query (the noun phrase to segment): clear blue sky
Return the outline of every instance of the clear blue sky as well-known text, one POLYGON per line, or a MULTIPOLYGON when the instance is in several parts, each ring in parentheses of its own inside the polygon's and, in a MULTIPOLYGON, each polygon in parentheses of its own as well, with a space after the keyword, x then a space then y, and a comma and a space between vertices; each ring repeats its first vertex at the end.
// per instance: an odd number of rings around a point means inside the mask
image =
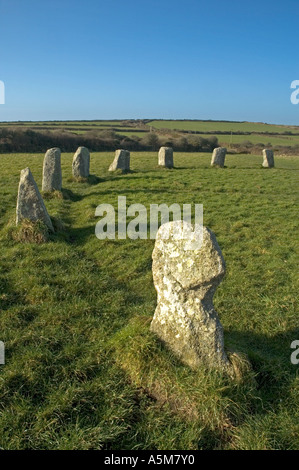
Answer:
POLYGON ((299 80, 299 0, 103 0, 0 0, 0 78, 5 84, 5 104, 0 106, 0 120, 108 119, 119 118, 209 119, 261 121, 272 123, 299 124, 299 105, 292 105, 290 101, 292 80, 299 80))

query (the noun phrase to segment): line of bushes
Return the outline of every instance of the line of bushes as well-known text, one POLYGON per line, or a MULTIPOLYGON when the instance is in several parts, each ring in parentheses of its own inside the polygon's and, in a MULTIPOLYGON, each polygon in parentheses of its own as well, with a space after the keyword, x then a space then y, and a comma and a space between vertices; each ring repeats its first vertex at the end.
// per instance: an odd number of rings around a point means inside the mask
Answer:
MULTIPOLYGON (((64 152, 73 152, 80 146, 85 146, 92 151, 112 151, 121 148, 131 151, 157 151, 162 146, 172 147, 174 151, 187 152, 211 152, 220 145, 216 136, 209 136, 205 137, 194 134, 189 135, 172 132, 168 134, 151 132, 144 133, 144 136, 127 136, 121 135, 110 129, 104 130, 94 130, 78 135, 68 131, 59 130, 51 131, 40 131, 29 129, 8 128, 4 127, 0 129, 0 153, 11 153, 44 152, 49 148, 58 147, 64 152)), ((280 154, 299 155, 299 145, 291 146, 277 146, 273 147, 271 143, 265 144, 262 143, 254 144, 248 140, 243 142, 230 145, 229 153, 238 153, 259 154, 266 147, 272 149, 280 154)))
POLYGON ((75 151, 78 146, 86 146, 92 151, 113 151, 119 148, 134 151, 153 151, 157 150, 162 146, 171 146, 175 151, 196 152, 211 152, 214 148, 218 146, 218 139, 214 136, 205 138, 193 135, 188 138, 181 136, 165 136, 150 132, 146 133, 142 138, 138 136, 130 137, 121 135, 112 130, 86 132, 85 134, 77 135, 70 132, 56 131, 38 131, 30 129, 4 128, 0 128, 0 153, 23 152, 44 152, 47 148, 58 147, 64 152, 70 152, 75 151))

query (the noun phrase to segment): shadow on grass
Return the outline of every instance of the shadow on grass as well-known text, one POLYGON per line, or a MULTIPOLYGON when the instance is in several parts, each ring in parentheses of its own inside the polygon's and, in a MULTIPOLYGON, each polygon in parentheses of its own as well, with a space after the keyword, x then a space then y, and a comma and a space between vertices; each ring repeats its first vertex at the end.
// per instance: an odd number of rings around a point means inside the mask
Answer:
POLYGON ((100 183, 105 182, 105 179, 99 177, 95 175, 89 175, 89 177, 87 179, 87 183, 90 185, 96 185, 100 183))
POLYGON ((253 332, 235 331, 224 332, 227 349, 246 354, 256 376, 257 387, 263 399, 263 406, 260 412, 267 412, 268 410, 266 405, 270 406, 276 404, 282 399, 289 399, 290 387, 298 372, 298 366, 291 363, 291 355, 294 350, 290 348, 292 341, 299 338, 299 328, 294 328, 284 332, 278 333, 271 337, 264 334, 258 334, 253 332))
POLYGON ((173 167, 169 167, 161 165, 157 165, 154 167, 156 170, 165 171, 174 170, 178 170, 182 168, 174 166, 173 167))
POLYGON ((72 228, 69 230, 67 242, 72 245, 83 246, 86 242, 86 240, 93 236, 95 237, 95 224, 92 226, 76 228, 72 228))
POLYGON ((177 167, 174 169, 179 170, 194 170, 198 171, 205 170, 210 168, 210 166, 203 166, 199 167, 193 166, 190 166, 186 167, 177 167))
MULTIPOLYGON (((92 237, 96 237, 95 232, 96 224, 100 219, 96 216, 92 225, 84 227, 76 228, 69 228, 68 233, 67 242, 72 245, 81 246, 85 245, 86 241, 92 237)), ((122 243, 126 243, 126 241, 134 241, 129 239, 125 240, 119 240, 118 237, 117 225, 116 224, 115 240, 109 240, 109 243, 114 244, 122 243)), ((99 244, 100 249, 100 243, 107 242, 107 239, 103 240, 98 240, 99 244)), ((150 228, 150 224, 148 222, 148 233, 150 228)), ((130 249, 129 244, 127 249, 130 249)), ((148 240, 149 238, 149 232, 148 234, 148 240)))
POLYGON ((67 179, 68 182, 75 183, 85 183, 91 185, 96 185, 100 183, 105 181, 105 180, 95 175, 90 175, 86 178, 87 177, 81 177, 75 178, 77 177, 71 177, 67 179))
POLYGON ((108 170, 107 173, 109 176, 110 174, 112 178, 115 174, 115 176, 119 176, 119 177, 138 173, 138 170, 126 169, 127 170, 119 169, 118 167, 118 169, 111 171, 108 170))
POLYGON ((72 190, 68 189, 62 188, 62 193, 64 201, 65 200, 69 200, 75 202, 82 200, 83 196, 75 193, 72 190))
MULTIPOLYGON (((151 169, 147 169, 149 170, 143 170, 139 172, 132 171, 128 173, 123 174, 119 173, 116 175, 109 173, 107 176, 106 181, 111 181, 126 180, 130 179, 134 180, 139 179, 144 179, 146 176, 146 174, 150 173, 154 170, 151 169)), ((163 177, 161 176, 154 176, 152 174, 148 175, 151 179, 160 179, 163 177)))

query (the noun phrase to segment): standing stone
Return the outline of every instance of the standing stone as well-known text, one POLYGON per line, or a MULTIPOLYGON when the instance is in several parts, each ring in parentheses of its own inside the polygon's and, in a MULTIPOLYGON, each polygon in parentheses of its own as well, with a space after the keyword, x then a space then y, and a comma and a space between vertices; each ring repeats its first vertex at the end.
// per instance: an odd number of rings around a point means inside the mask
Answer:
POLYGON ((18 193, 17 205, 16 210, 16 224, 18 225, 22 220, 27 219, 33 221, 31 222, 41 221, 47 226, 50 231, 54 231, 52 223, 48 213, 44 204, 44 202, 31 172, 29 168, 24 168, 21 172, 18 193))
POLYGON ((158 165, 161 166, 169 168, 173 168, 173 149, 170 147, 161 147, 158 154, 158 165))
POLYGON ((114 159, 110 166, 108 171, 114 171, 118 169, 121 169, 122 171, 126 171, 130 170, 130 152, 126 150, 120 149, 121 150, 116 150, 114 159))
POLYGON ((263 162, 262 166, 266 168, 269 168, 274 167, 274 155, 272 150, 267 149, 263 149, 263 162))
POLYGON ((217 147, 219 148, 215 148, 213 151, 211 162, 211 166, 215 166, 224 167, 224 163, 227 150, 226 148, 222 147, 217 147))
POLYGON ((47 151, 44 158, 43 169, 42 191, 49 192, 56 191, 61 191, 62 185, 61 160, 61 152, 59 148, 52 148, 47 151))
POLYGON ((74 155, 72 165, 72 169, 73 177, 76 178, 86 178, 89 176, 90 166, 90 157, 89 150, 85 147, 80 146, 82 147, 79 147, 74 155))
POLYGON ((158 297, 156 310, 151 325, 151 330, 158 335, 160 339, 168 345, 184 363, 194 368, 202 364, 208 367, 223 369, 230 365, 224 350, 223 329, 213 305, 213 296, 225 273, 225 265, 223 257, 215 236, 208 228, 203 227, 203 237, 202 244, 190 250, 190 240, 178 239, 176 234, 187 226, 189 233, 193 231, 193 226, 187 222, 175 221, 162 225, 157 234, 153 255, 153 278, 158 297), (169 237, 165 239, 168 230, 169 237))

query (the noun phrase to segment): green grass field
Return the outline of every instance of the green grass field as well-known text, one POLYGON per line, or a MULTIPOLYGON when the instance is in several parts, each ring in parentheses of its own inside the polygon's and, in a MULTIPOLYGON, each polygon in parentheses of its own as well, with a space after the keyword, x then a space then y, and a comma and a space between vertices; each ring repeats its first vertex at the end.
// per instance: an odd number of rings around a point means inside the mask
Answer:
POLYGON ((287 131, 291 131, 295 133, 299 133, 299 126, 286 126, 263 123, 241 122, 210 121, 191 121, 187 120, 183 121, 176 120, 170 121, 164 120, 151 121, 148 125, 158 129, 165 128, 172 129, 191 130, 189 131, 216 132, 257 132, 282 133, 287 131))
POLYGON ((252 155, 226 155, 226 169, 211 168, 209 154, 174 154, 175 170, 158 169, 156 153, 131 153, 132 172, 124 175, 108 173, 107 169, 113 158, 113 152, 91 154, 91 176, 88 182, 78 183, 71 180, 71 154, 62 154, 63 198, 44 199, 51 216, 62 221, 66 226, 43 244, 19 243, 13 240, 15 209, 20 170, 28 166, 41 189, 43 154, 0 154, 1 210, 0 338, 6 345, 6 364, 0 366, 0 449, 186 449, 299 449, 299 387, 298 366, 290 364, 291 342, 299 338, 298 317, 295 302, 298 291, 297 269, 298 265, 298 157, 275 158, 275 169, 261 169, 261 157, 252 155), (226 261, 227 272, 215 295, 215 305, 224 328, 226 350, 239 353, 239 375, 234 379, 200 369, 194 371, 183 365, 148 330, 156 305, 156 293, 152 282, 151 258, 154 240, 98 240, 95 235, 95 208, 102 203, 111 203, 116 209, 118 195, 127 196, 127 204, 140 203, 148 207, 154 203, 202 203, 204 207, 204 224, 214 231, 226 261))
MULTIPOLYGON (((219 143, 222 144, 222 143, 228 146, 231 144, 242 144, 247 141, 248 141, 255 145, 261 143, 266 146, 270 143, 273 146, 290 146, 299 145, 299 135, 294 136, 278 135, 265 135, 261 134, 241 135, 237 135, 224 134, 220 135, 217 135, 219 143)), ((202 137, 206 137, 207 135, 203 133, 202 137)))

